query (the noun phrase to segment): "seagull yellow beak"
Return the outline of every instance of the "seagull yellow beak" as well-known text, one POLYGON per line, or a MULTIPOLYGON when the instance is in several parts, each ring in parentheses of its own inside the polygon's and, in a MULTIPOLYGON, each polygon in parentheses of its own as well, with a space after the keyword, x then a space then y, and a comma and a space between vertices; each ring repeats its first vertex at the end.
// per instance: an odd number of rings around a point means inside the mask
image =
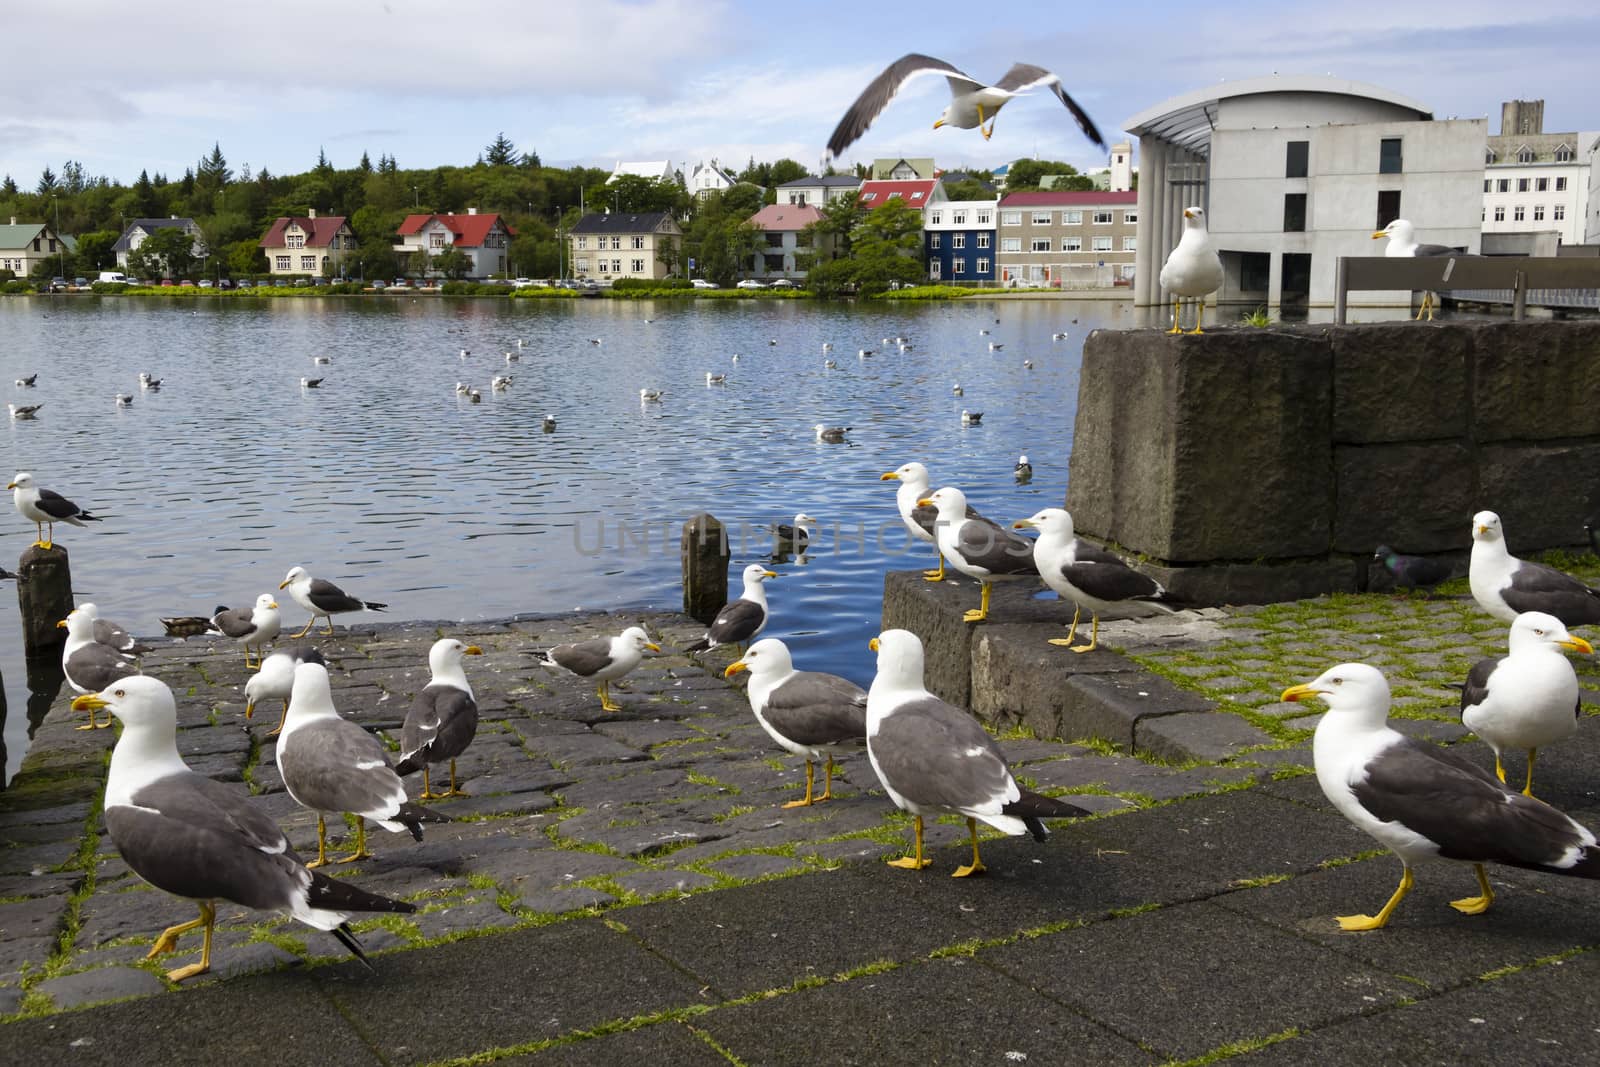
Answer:
POLYGON ((467 646, 463 651, 463 655, 483 655, 483 650, 479 647, 474 645, 472 646, 467 646))
POLYGON ((268 608, 273 609, 279 609, 279 604, 275 601, 271 601, 267 606, 268 608))
POLYGON ((1579 652, 1585 654, 1592 654, 1594 650, 1592 645, 1584 639, 1573 635, 1569 635, 1569 639, 1558 643, 1562 647, 1572 651, 1579 652))
POLYGON ((935 506, 935 502, 930 498, 924 498, 917 501, 917 506, 935 506))
POLYGON ((68 624, 67 619, 59 620, 56 626, 58 628, 67 628, 68 624))
POLYGON ((245 710, 245 716, 247 720, 253 719, 253 713, 255 704, 252 700, 251 702, 247 702, 245 710))
POLYGON ((899 480, 899 476, 897 472, 892 471, 882 474, 879 481, 899 480))
POLYGON ((71 705, 71 710, 78 712, 92 712, 109 706, 109 702, 105 700, 96 694, 83 694, 74 699, 71 705))
POLYGON ((289 580, 286 580, 282 582, 278 588, 280 590, 287 588, 288 585, 291 584, 289 580))
POLYGON ((945 119, 941 119, 935 121, 932 128, 935 129, 941 128, 945 123, 945 119))
POLYGON ((1485 525, 1481 525, 1477 527, 1476 532, 1480 534, 1485 534, 1489 532, 1489 527, 1485 525))
POLYGON ((869 649, 875 652, 879 651, 879 641, 876 636, 869 641, 869 649))
POLYGON ((1384 231, 1377 231, 1371 235, 1374 240, 1387 237, 1389 235, 1384 231))
POLYGON ((661 649, 659 645, 649 642, 647 642, 644 647, 650 651, 660 653, 661 649))
POLYGON ((1308 699, 1320 696, 1321 692, 1310 683, 1293 686, 1283 691, 1280 697, 1281 702, 1297 702, 1303 699, 1308 699))
POLYGON ((1192 218, 1194 217, 1192 209, 1186 208, 1183 212, 1183 218, 1192 218))
POLYGON ((13 489, 17 488, 17 483, 13 482, 8 484, 7 489, 13 489))
POLYGON ((742 659, 732 663, 724 670, 724 678, 730 678, 737 674, 748 670, 748 666, 742 659))
POLYGON ((773 579, 779 577, 778 574, 769 570, 762 571, 764 578, 773 579))
POLYGON ((1028 528, 1033 528, 1035 525, 1031 519, 1022 519, 1012 523, 1012 529, 1017 530, 1028 528))

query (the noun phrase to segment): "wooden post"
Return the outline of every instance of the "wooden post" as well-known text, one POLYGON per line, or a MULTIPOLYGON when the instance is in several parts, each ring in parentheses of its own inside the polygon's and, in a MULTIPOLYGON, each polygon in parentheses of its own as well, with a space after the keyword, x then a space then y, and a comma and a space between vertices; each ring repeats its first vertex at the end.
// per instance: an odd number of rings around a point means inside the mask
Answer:
POLYGON ((1347 257, 1341 256, 1336 262, 1335 301, 1334 322, 1338 324, 1345 324, 1347 320, 1349 282, 1347 257))
POLYGON ((681 539, 681 557, 684 613, 708 625, 728 601, 728 569, 731 557, 725 529, 720 521, 708 513, 699 513, 684 524, 681 539))
POLYGON ((58 625, 74 608, 68 552, 59 543, 47 550, 32 544, 21 556, 17 578, 18 599, 21 615, 25 657, 30 659, 58 657, 67 635, 58 625))
POLYGON ((1525 272, 1518 270, 1514 274, 1513 307, 1512 317, 1514 321, 1523 321, 1526 317, 1527 285, 1527 277, 1525 272))

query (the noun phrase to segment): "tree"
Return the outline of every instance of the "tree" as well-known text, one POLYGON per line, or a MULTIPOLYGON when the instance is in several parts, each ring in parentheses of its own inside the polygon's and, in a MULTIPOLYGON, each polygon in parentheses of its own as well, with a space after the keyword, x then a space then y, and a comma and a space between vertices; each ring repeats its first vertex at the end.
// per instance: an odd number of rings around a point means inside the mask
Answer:
POLYGON ((1041 179, 1047 175, 1079 176, 1082 182, 1060 183, 1053 185, 1057 189, 1094 189, 1092 179, 1080 175, 1076 168, 1070 164, 1059 161, 1045 161, 1029 159, 1018 159, 1011 163, 1006 182, 1007 192, 1041 189, 1041 179))
POLYGON ((137 276, 162 275, 179 278, 191 273, 196 263, 193 237, 184 227, 171 226, 159 228, 144 239, 140 246, 129 254, 129 271, 137 276))
POLYGON ((452 245, 431 257, 431 270, 442 273, 447 279, 458 280, 464 278, 473 267, 472 257, 452 245))
POLYGON ((514 164, 517 157, 515 147, 511 141, 505 137, 504 133, 500 131, 495 139, 484 151, 483 161, 490 166, 508 166, 514 164))
POLYGON ((992 187, 988 187, 981 181, 975 178, 969 177, 945 186, 946 194, 951 201, 963 201, 996 200, 998 195, 992 187))
POLYGON ((8 172, 4 178, 3 183, 0 183, 0 194, 9 198, 18 195, 18 187, 15 181, 8 172))
POLYGON ((196 177, 196 181, 213 191, 219 191, 231 181, 233 176, 220 149, 220 142, 215 142, 212 153, 200 160, 196 177))
POLYGON ((371 173, 373 169, 368 153, 364 150, 358 163, 358 169, 364 173, 371 173))
POLYGON ((82 164, 73 160, 68 160, 63 166, 60 183, 60 191, 68 196, 75 196, 84 191, 89 183, 85 176, 82 164))
POLYGON ((741 181, 720 194, 722 209, 729 214, 745 218, 759 211, 763 203, 762 191, 758 186, 741 181))
POLYGON ((776 186, 807 177, 809 172, 803 165, 792 159, 784 158, 778 160, 771 164, 768 175, 769 181, 772 186, 776 186))
POLYGON ((57 186, 57 177, 47 164, 43 170, 37 188, 37 193, 42 196, 46 196, 54 192, 57 186))
POLYGON ((88 273, 108 268, 116 261, 112 248, 120 235, 115 230, 103 230, 79 234, 76 255, 79 270, 88 273))

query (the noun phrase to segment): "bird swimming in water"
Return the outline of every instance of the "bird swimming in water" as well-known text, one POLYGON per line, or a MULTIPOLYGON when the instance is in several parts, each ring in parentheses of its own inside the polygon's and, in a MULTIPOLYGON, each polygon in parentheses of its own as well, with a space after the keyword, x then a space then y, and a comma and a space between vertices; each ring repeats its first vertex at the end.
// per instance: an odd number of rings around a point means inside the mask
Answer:
POLYGON ((1021 484, 1025 484, 1032 480, 1033 469, 1026 454, 1022 454, 1019 458, 1013 470, 1015 480, 1021 484))

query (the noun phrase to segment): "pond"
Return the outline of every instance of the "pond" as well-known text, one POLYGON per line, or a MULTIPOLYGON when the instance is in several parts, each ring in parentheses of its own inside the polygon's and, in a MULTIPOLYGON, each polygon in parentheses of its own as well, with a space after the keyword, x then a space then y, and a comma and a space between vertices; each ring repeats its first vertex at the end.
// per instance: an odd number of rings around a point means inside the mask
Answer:
MULTIPOLYGON (((23 470, 104 519, 86 529, 56 527, 71 553, 76 594, 137 634, 160 634, 159 617, 249 604, 297 564, 389 609, 386 619, 464 620, 597 609, 677 609, 680 605, 678 539, 683 520, 705 510, 733 531, 734 570, 769 553, 764 528, 804 510, 823 524, 807 558, 777 565, 768 635, 789 640, 799 665, 869 682, 885 570, 931 565, 931 549, 907 544, 883 473, 915 458, 993 517, 1012 520, 1064 499, 1083 337, 1097 326, 1132 326, 1136 315, 1125 301, 1016 300, 841 305, 794 301, 501 301, 392 296, 245 301, 75 297, 0 300, 0 385, 22 402, 43 404, 39 417, 5 425, 6 474, 23 470), (817 422, 853 427, 845 444, 818 443, 817 422), (1022 452, 1033 462, 1033 482, 1018 486, 1011 470, 1022 452), (139 371, 165 380, 159 392, 140 392, 139 371), (456 394, 458 380, 480 390, 480 404, 456 394), (643 387, 665 390, 660 403, 641 403, 643 387), (983 412, 981 425, 963 426, 961 409, 983 412), (13 379, 38 373, 35 389, 12 388, 13 379), (515 377, 503 393, 489 387, 499 373, 515 377), (320 388, 301 388, 301 377, 324 377, 320 388), (725 384, 707 386, 706 372, 728 375, 725 384)), ((26 747, 28 699, 17 612, 0 610, 0 661, 10 713, 4 730, 9 778, 26 747)), ((33 527, 8 507, 8 556, 26 549, 33 527)), ((284 597, 285 626, 299 629, 305 615, 284 597)))

